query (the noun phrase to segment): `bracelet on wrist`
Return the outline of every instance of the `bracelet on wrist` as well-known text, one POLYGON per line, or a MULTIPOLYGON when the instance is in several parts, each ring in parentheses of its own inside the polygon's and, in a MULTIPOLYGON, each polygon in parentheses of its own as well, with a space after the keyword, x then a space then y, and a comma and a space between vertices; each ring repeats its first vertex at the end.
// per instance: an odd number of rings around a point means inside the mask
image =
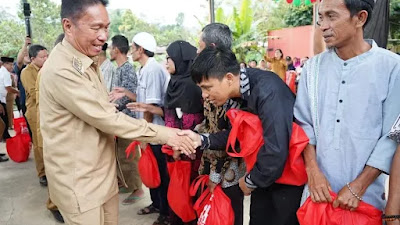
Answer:
POLYGON ((388 222, 393 221, 400 220, 400 215, 387 215, 383 214, 382 217, 383 220, 386 221, 390 221, 388 222))
POLYGON ((346 183, 347 188, 348 188, 352 195, 360 201, 364 200, 361 198, 363 197, 358 196, 352 189, 353 188, 351 188, 349 183, 346 183))

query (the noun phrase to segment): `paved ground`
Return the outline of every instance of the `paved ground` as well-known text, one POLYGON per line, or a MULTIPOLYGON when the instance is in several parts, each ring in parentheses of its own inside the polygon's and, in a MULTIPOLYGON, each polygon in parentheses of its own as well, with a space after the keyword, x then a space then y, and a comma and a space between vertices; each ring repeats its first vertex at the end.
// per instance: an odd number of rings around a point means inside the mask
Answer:
MULTIPOLYGON (((0 225, 54 225, 58 224, 53 218, 51 213, 47 210, 45 205, 47 198, 47 188, 41 187, 36 176, 36 172, 32 152, 29 159, 26 163, 16 163, 12 161, 4 162, 0 163, 0 225)), ((120 205, 120 210, 119 225, 144 225, 151 224, 156 219, 157 215, 138 216, 136 213, 140 208, 149 204, 150 200, 148 190, 146 190, 146 198, 134 204, 129 206, 120 205)), ((245 205, 245 215, 248 215, 249 200, 247 197, 245 205)), ((0 147, 0 153, 6 153, 5 144, 1 142, 0 147)), ((129 195, 127 194, 120 194, 120 202, 129 195)), ((249 217, 245 216, 246 225, 249 217)))

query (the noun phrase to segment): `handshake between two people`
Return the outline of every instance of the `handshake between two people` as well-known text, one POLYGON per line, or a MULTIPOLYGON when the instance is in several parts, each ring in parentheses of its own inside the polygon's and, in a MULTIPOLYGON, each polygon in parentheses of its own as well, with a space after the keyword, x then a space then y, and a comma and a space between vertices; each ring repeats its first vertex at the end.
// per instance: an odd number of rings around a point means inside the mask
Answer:
POLYGON ((182 154, 186 155, 190 157, 194 154, 196 153, 196 149, 200 146, 201 146, 201 139, 200 135, 190 130, 182 130, 171 128, 171 132, 169 136, 168 140, 166 144, 169 146, 171 146, 174 151, 174 157, 175 159, 179 158, 179 155, 182 154))

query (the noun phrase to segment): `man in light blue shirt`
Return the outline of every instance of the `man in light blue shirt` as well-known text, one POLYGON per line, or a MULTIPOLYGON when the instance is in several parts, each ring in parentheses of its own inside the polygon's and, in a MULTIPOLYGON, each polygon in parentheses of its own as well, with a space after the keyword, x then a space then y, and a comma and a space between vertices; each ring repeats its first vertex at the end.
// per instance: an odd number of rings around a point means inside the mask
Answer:
MULTIPOLYGON (((138 84, 136 96, 136 102, 142 103, 151 104, 161 107, 163 106, 166 89, 169 75, 165 69, 154 59, 154 55, 156 48, 156 41, 152 35, 146 32, 142 32, 135 35, 132 42, 132 56, 133 60, 140 63, 141 67, 138 72, 138 84)), ((169 182, 169 176, 167 170, 166 159, 165 155, 161 150, 162 145, 150 145, 158 164, 161 181, 159 188, 150 189, 152 204, 140 210, 137 214, 142 215, 152 213, 159 213, 157 220, 152 224, 169 224, 169 207, 167 198, 167 194, 169 182)), ((161 116, 153 114, 149 112, 137 112, 137 118, 146 120, 147 122, 159 125, 165 125, 161 116)))
POLYGON ((363 29, 368 22, 374 6, 374 0, 325 0, 320 4, 318 25, 322 32, 328 50, 308 61, 302 72, 294 113, 296 119, 308 135, 310 143, 304 151, 304 155, 308 177, 308 188, 312 202, 333 202, 329 192, 331 190, 339 195, 334 201, 332 206, 354 211, 362 200, 381 210, 384 208, 384 177, 382 173, 389 173, 392 158, 396 148, 395 142, 386 137, 400 110, 400 57, 384 49, 378 47, 373 40, 363 40, 363 29))

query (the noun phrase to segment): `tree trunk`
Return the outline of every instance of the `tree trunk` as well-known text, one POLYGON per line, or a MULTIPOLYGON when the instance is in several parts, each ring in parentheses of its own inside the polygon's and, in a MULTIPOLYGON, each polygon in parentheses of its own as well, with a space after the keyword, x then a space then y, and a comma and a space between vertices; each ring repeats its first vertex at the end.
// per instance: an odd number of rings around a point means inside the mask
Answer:
POLYGON ((388 40, 389 30, 389 26, 390 0, 377 0, 372 14, 372 17, 368 25, 365 27, 364 32, 364 38, 369 39, 374 39, 378 46, 384 48, 386 48, 388 40))

